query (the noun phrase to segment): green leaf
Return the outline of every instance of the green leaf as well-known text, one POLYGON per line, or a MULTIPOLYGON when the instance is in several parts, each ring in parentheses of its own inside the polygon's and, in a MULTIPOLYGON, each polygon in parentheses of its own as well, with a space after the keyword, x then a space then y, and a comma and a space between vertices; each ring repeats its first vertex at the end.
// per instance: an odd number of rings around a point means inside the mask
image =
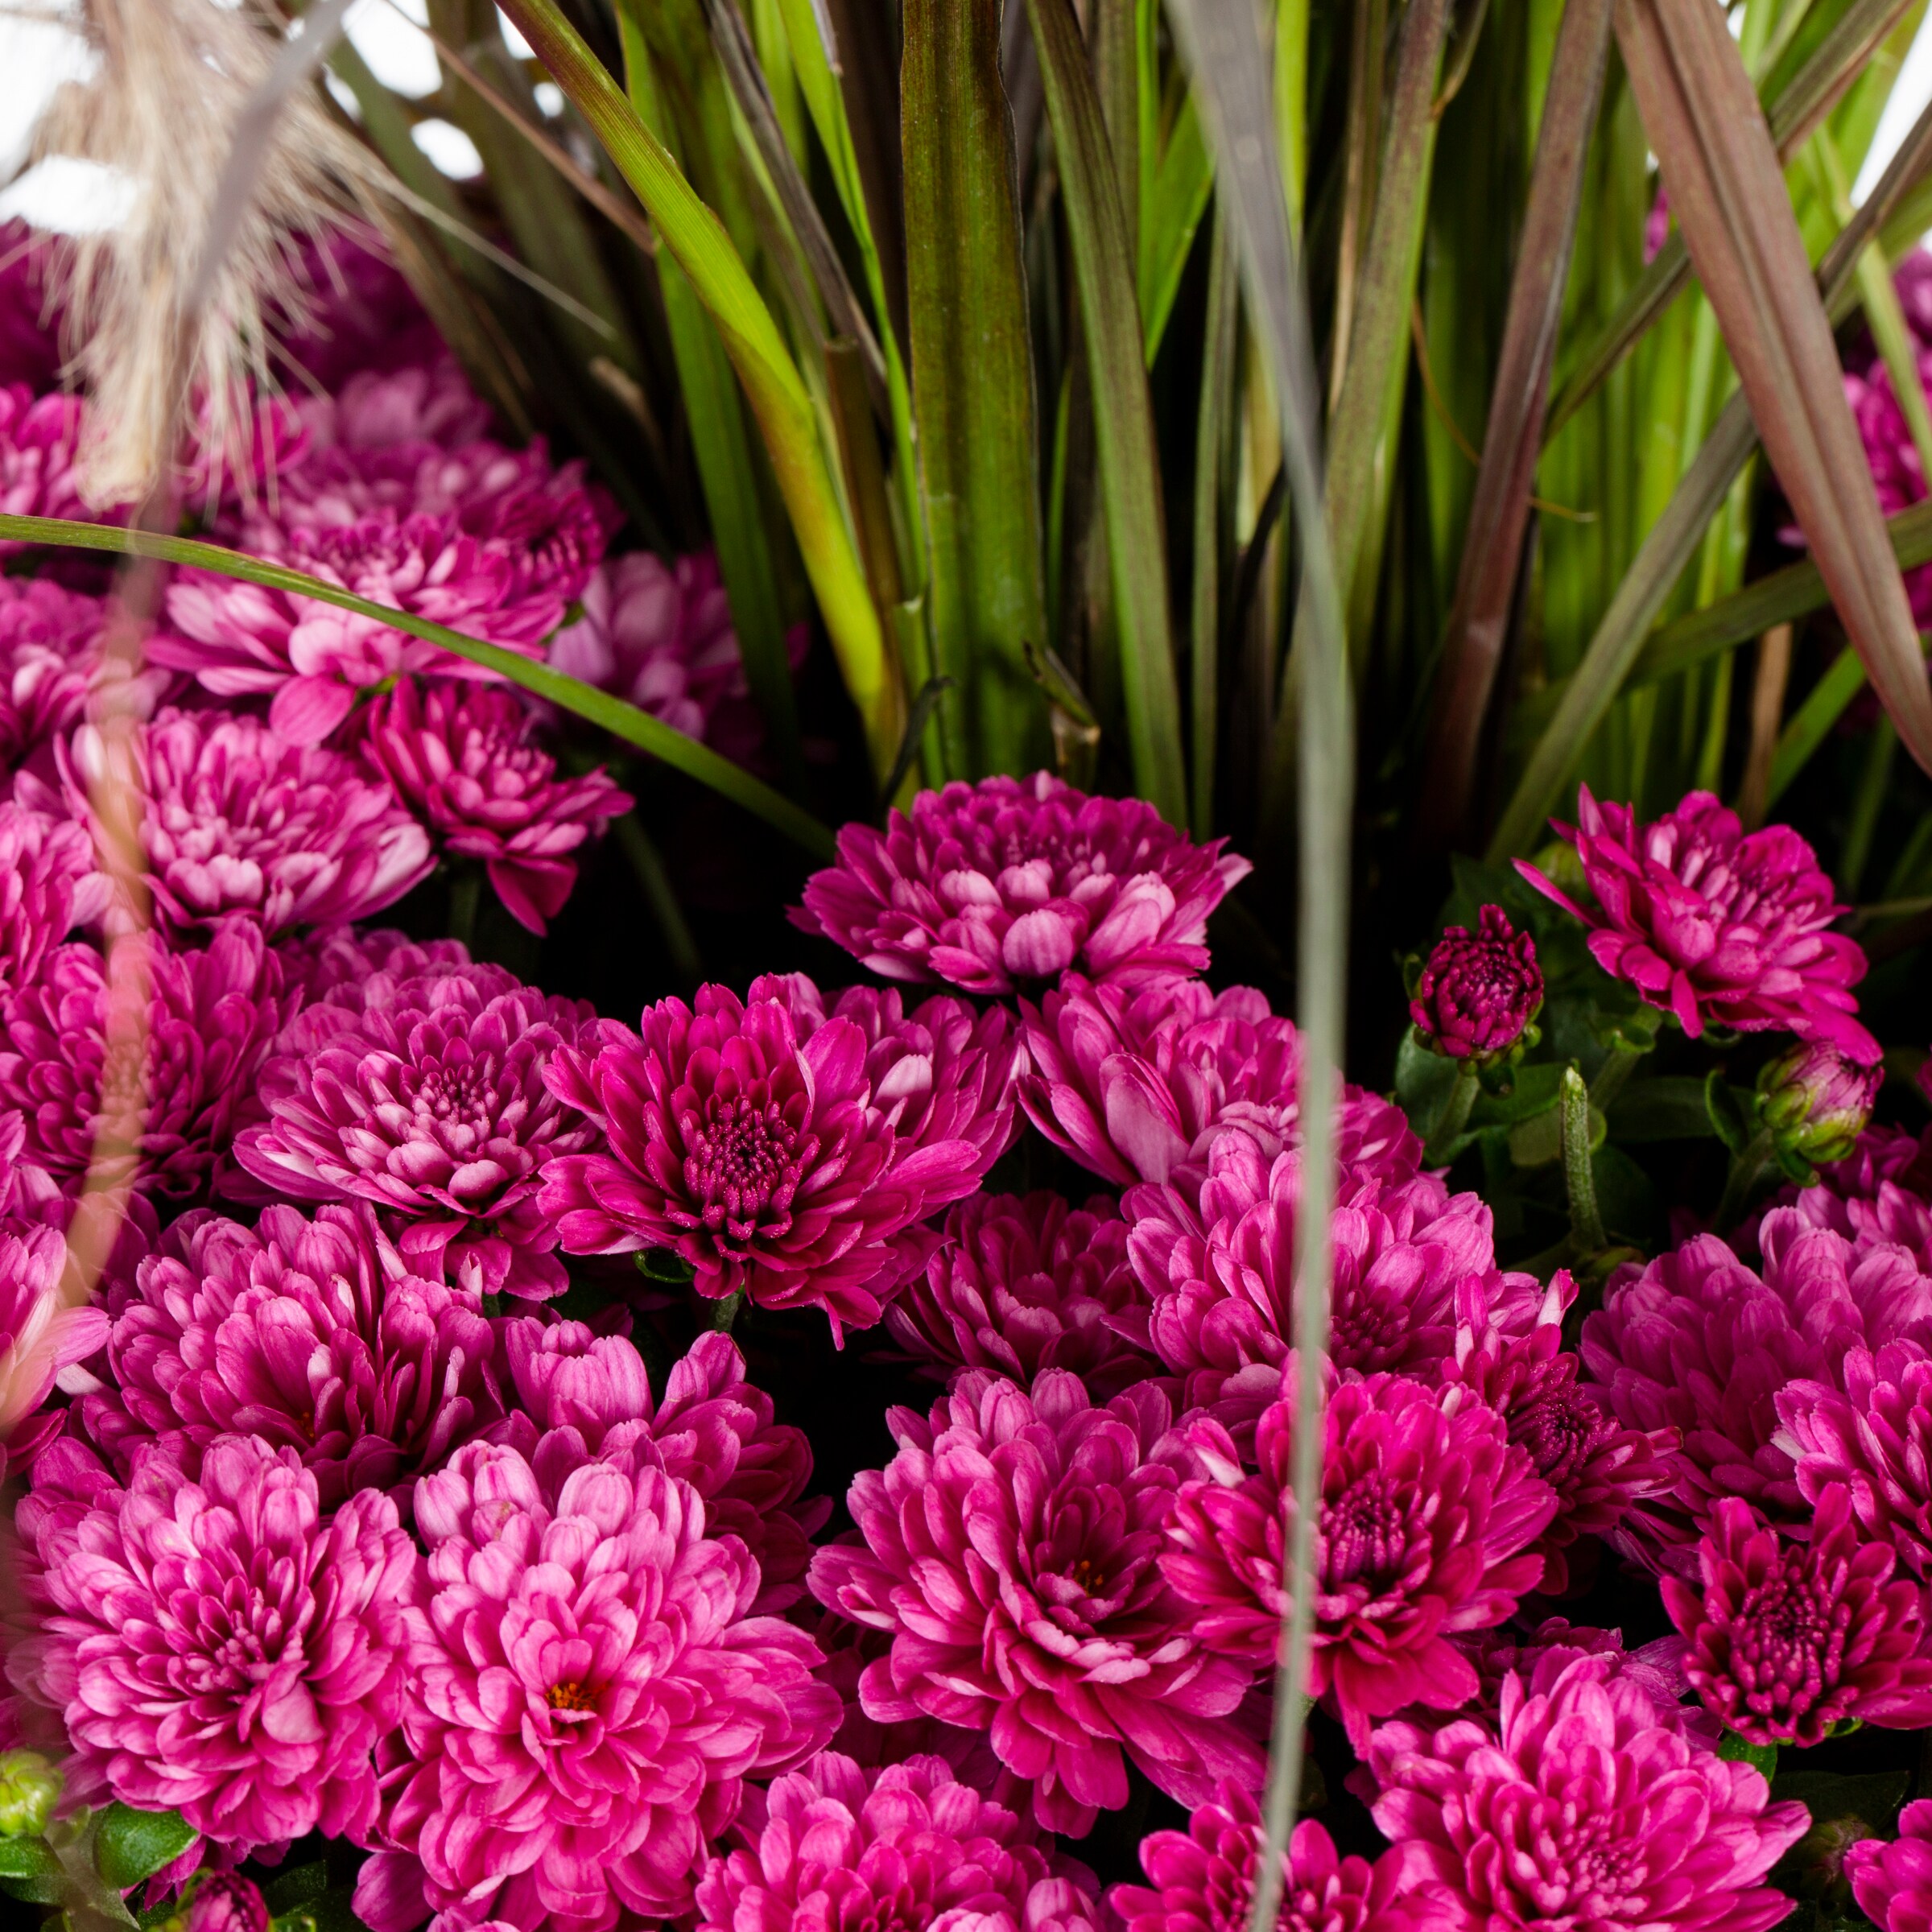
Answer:
POLYGON ((37 1836, 23 1838, 0 1838, 0 1880, 20 1881, 58 1876, 62 1868, 56 1856, 43 1838, 37 1836))
POLYGON ((1134 789, 1173 826, 1187 824, 1187 808, 1160 496, 1158 459, 1136 308, 1132 257, 1108 141, 1071 0, 1030 0, 1030 10, 1058 156, 1087 346, 1100 498, 1108 547, 1134 789))
POLYGON ((836 848, 831 832, 800 807, 754 776, 642 710, 538 661, 410 613, 381 605, 305 573, 204 542, 63 519, 0 516, 0 537, 24 543, 130 554, 196 568, 336 605, 403 631, 498 673, 507 679, 595 724, 733 800, 816 856, 829 859, 836 848))
POLYGON ((110 1802, 101 1814, 95 1842, 95 1863, 101 1876, 113 1889, 124 1893, 180 1856, 194 1841, 198 1834, 177 1811, 143 1812, 116 1801, 110 1802))
POLYGON ((1406 1029, 1398 1049, 1395 1071, 1395 1098, 1418 1132, 1423 1132, 1439 1117, 1456 1080, 1456 1062, 1422 1045, 1413 1026, 1406 1029))
POLYGON ((1832 663, 1787 723, 1778 738, 1765 795, 1766 807, 1774 803, 1801 772, 1868 680, 1865 668, 1855 650, 1847 647, 1832 663))
POLYGON ((1513 1071, 1506 1086, 1494 1092, 1485 1088, 1476 1101, 1469 1121, 1472 1130, 1487 1127, 1511 1126, 1542 1113, 1554 1105, 1561 1091, 1563 1068, 1554 1063, 1541 1063, 1519 1066, 1513 1071))
POLYGON ((1813 1769, 1781 1770, 1773 1782, 1773 1798, 1779 1801, 1794 1800, 1806 1804, 1814 1825, 1842 1818, 1861 1819, 1876 1834, 1885 1833, 1912 1790, 1912 1774, 1903 1769, 1862 1774, 1851 1774, 1813 1769))
POLYGON ((327 1860, 318 1860, 279 1875, 262 1887, 264 1901, 272 1914, 279 1916, 307 1905, 327 1891, 329 1886, 329 1872, 327 1860))
POLYGON ((1710 1137, 1716 1130, 1710 1108, 1706 1082, 1690 1077, 1666 1076, 1633 1083, 1623 1090, 1608 1111, 1611 1137, 1621 1143, 1640 1143, 1710 1137))
POLYGON ((1705 1105, 1711 1127, 1733 1157, 1741 1154, 1752 1137, 1753 1129, 1750 1114, 1751 1096, 1730 1086, 1719 1070, 1713 1070, 1704 1084, 1705 1105))
POLYGON ((1213 171, 1195 104, 1191 94, 1183 102, 1154 176, 1150 205, 1141 209, 1138 290, 1145 361, 1151 368, 1161 343, 1194 240, 1213 188, 1213 171))
POLYGON ((1748 1763, 1757 1769, 1769 1781, 1775 1774, 1779 1757, 1777 1745, 1758 1745, 1751 1743, 1736 1732, 1726 1730, 1719 1743, 1716 1754, 1720 1759, 1728 1761, 1748 1763))
POLYGON ((901 80, 910 365, 923 520, 929 551, 927 601, 935 673, 954 678, 960 700, 939 714, 948 769, 960 772, 1025 771, 1046 753, 1046 714, 1024 661, 1026 641, 1048 642, 1034 394, 1013 139, 1001 70, 1001 0, 906 0, 901 80))

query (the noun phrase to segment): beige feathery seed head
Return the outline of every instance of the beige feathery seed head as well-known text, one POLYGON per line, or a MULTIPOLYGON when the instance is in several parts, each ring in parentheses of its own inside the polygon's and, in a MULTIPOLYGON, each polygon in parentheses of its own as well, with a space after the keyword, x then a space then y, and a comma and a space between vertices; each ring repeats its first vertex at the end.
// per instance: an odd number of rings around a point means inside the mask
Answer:
POLYGON ((109 231, 72 237, 67 246, 67 355, 92 401, 80 473, 84 493, 98 507, 142 500, 160 480, 178 443, 185 404, 210 463, 246 477, 254 421, 250 399, 269 379, 264 317, 301 325, 308 299, 302 243, 338 223, 374 171, 370 156, 328 119, 307 89, 295 90, 266 120, 244 114, 284 45, 276 19, 250 0, 85 0, 85 27, 101 58, 94 76, 58 91, 35 133, 35 156, 76 155, 117 170, 132 188, 126 219, 109 231), (261 148, 246 171, 248 199, 204 291, 196 290, 199 262, 237 133, 261 148))

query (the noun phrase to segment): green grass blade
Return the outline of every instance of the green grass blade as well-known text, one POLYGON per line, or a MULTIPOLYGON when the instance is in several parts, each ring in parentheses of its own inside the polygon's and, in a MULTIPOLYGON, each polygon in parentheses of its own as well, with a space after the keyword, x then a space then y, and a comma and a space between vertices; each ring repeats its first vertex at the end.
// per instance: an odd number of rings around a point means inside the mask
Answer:
POLYGON ((1183 102, 1153 177, 1150 196, 1141 213, 1138 288, 1145 362, 1151 368, 1160 346, 1193 243, 1212 189, 1214 172, 1191 94, 1183 102))
POLYGON ((626 97, 551 0, 510 0, 504 9, 606 148, 656 224, 660 237, 709 311, 759 423, 846 686, 860 716, 876 768, 889 770, 902 729, 903 693, 894 675, 883 632, 832 476, 812 399, 762 299, 720 221, 692 190, 667 150, 644 125, 626 97))
POLYGON ((1223 505, 1235 397, 1240 295, 1237 265, 1224 222, 1217 217, 1211 241, 1208 301, 1196 431, 1190 638, 1192 749, 1191 828, 1197 840, 1212 836, 1220 722, 1219 666, 1222 621, 1220 576, 1225 550, 1223 505))
POLYGON ((1187 798, 1154 420, 1142 357, 1129 237, 1105 127, 1070 0, 1029 0, 1059 167, 1086 340, 1097 461, 1097 481, 1109 551, 1128 737, 1136 788, 1172 825, 1187 823, 1187 798))
POLYGON ((1001 0, 906 0, 902 89, 910 364, 922 505, 928 551, 927 605, 935 673, 954 678, 957 689, 939 713, 948 768, 959 774, 1026 770, 1042 762, 1046 750, 1046 715, 1024 659, 1025 643, 1048 639, 1035 405, 1013 131, 1000 70, 1001 0))
POLYGON ((639 708, 539 661, 411 613, 374 602, 308 574, 206 542, 64 519, 0 515, 0 540, 134 555, 200 569, 336 606, 411 635, 485 668, 600 727, 716 791, 760 818, 818 858, 829 860, 834 854, 834 836, 818 819, 752 774, 639 708))
POLYGON ((1868 682, 1865 669, 1855 650, 1847 647, 1831 664, 1786 724, 1777 745, 1766 792, 1766 806, 1773 804, 1798 777, 1850 704, 1868 682))

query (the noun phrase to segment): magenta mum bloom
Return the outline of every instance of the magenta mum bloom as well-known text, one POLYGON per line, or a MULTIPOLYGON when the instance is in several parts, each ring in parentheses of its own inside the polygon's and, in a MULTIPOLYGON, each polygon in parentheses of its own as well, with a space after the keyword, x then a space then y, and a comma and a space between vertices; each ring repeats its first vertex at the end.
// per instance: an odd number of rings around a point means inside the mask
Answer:
MULTIPOLYGON (((1932 1130, 1918 1136, 1895 1127, 1867 1127, 1843 1159, 1818 1166, 1810 1186, 1782 1189, 1765 1212, 1791 1208, 1808 1224, 1829 1228, 1860 1249, 1887 1244, 1903 1247, 1914 1257, 1922 1271, 1932 1276, 1932 1130)), ((1759 1216, 1746 1222, 1732 1239, 1746 1253, 1757 1246, 1759 1216)))
POLYGON ((398 983, 382 975, 365 985, 359 1014, 344 996, 310 1008, 261 1076, 259 1094, 269 1118, 238 1136, 235 1158, 262 1184, 295 1200, 367 1199, 407 1222, 400 1244, 418 1268, 467 1281, 473 1268, 481 1290, 543 1297, 562 1291, 564 1272, 553 1254, 558 1232, 537 1201, 545 1164, 589 1146, 592 1129, 545 1085, 545 1069, 588 1022, 588 1008, 526 987, 499 967, 451 965, 398 983))
POLYGON ((893 1339, 939 1380, 964 1367, 992 1369, 1027 1386, 1043 1368, 1064 1368, 1079 1375, 1095 1398, 1104 1402, 1131 1384, 1158 1374, 1160 1364, 1119 1334, 1114 1323, 1144 1298, 1127 1260, 1127 1226, 1107 1196, 1095 1195, 1083 1209, 1043 1191, 1020 1197, 979 1195, 953 1208, 945 1223, 945 1242, 925 1270, 887 1309, 886 1319, 893 1339))
POLYGON ((1746 835, 1736 815, 1707 792, 1692 792, 1662 819, 1639 827, 1630 807, 1599 801, 1580 786, 1578 827, 1553 824, 1575 847, 1596 903, 1587 910, 1525 861, 1517 861, 1523 877, 1590 928, 1589 949, 1604 970, 1633 985, 1647 1003, 1674 1014, 1693 1038, 1712 1024, 1744 1032, 1786 1027, 1804 1038, 1827 1040, 1868 1061, 1877 1057, 1876 1042, 1854 1018, 1858 1003, 1850 990, 1866 972, 1865 955, 1856 942, 1829 929, 1844 910, 1809 844, 1788 826, 1773 825, 1746 835))
POLYGON ((1773 1210, 1762 1224, 1763 1272, 1752 1271, 1715 1236, 1703 1235, 1611 1282, 1602 1309, 1585 1319, 1581 1347, 1584 1377, 1626 1426, 1647 1432, 1675 1427, 1681 1437, 1675 1484, 1669 1496, 1643 1499, 1627 1515, 1612 1540, 1653 1568, 1677 1567, 1712 1521, 1715 1504, 1724 1496, 1742 1496, 1775 1522, 1798 1522, 1806 1513, 1790 1451, 1780 1445, 1777 1398, 1790 1384, 1817 1379, 1835 1389, 1853 1349, 1875 1349, 1932 1321, 1932 1284, 1900 1249, 1880 1248, 1862 1253, 1832 1232, 1810 1228, 1792 1210, 1773 1210))
MULTIPOLYGON (((394 903, 432 870, 435 858, 424 832, 381 785, 372 783, 348 757, 318 747, 291 745, 259 719, 221 712, 167 710, 139 735, 138 768, 147 799, 142 832, 157 919, 175 933, 207 926, 233 913, 254 919, 272 942, 296 927, 359 919, 394 903)), ((85 724, 74 733, 64 771, 69 805, 77 819, 91 823, 89 794, 106 758, 98 733, 85 724)))
POLYGON ((830 1926, 960 1926, 1018 1928, 1026 1922, 1028 1897, 1048 1876, 1048 1858, 1034 1831, 1009 1810, 960 1781, 945 1760, 928 1755, 868 1772, 844 1755, 828 1752, 771 1785, 750 1848, 712 1858, 696 1890, 700 1932, 740 1932, 749 1925, 766 1932, 810 1932, 830 1926))
MULTIPOLYGON (((1228 1133, 1214 1141, 1197 1206, 1173 1187, 1131 1188, 1123 1199, 1131 1261, 1149 1299, 1145 1331, 1135 1311, 1121 1317, 1124 1329, 1184 1380, 1188 1407, 1217 1403, 1232 1385, 1255 1387, 1269 1402, 1293 1335, 1293 1241, 1300 1183, 1299 1150, 1267 1158, 1248 1135, 1228 1133)), ((1331 1352, 1336 1368, 1365 1374, 1382 1370, 1426 1370, 1452 1353, 1461 1298, 1472 1293, 1501 1335, 1517 1335, 1533 1327, 1543 1291, 1533 1277, 1496 1269, 1490 1212, 1472 1193, 1451 1196, 1439 1176, 1412 1173, 1400 1179, 1344 1170, 1331 1224, 1334 1274, 1331 1352)))
POLYGON ((691 1009, 674 997, 646 1009, 638 1034, 605 1022, 597 1046, 559 1054, 548 1075, 554 1092, 601 1128, 610 1151, 567 1155, 550 1164, 542 1206, 568 1252, 601 1253, 668 1247, 693 1266, 696 1291, 714 1300, 741 1290, 762 1307, 824 1307, 835 1326, 871 1327, 905 1275, 892 1241, 930 1212, 973 1190, 982 1151, 970 1141, 947 1138, 903 1150, 890 1117, 871 1104, 865 1034, 848 1018, 831 1018, 801 1041, 787 1003, 774 997, 741 1002, 724 987, 704 986, 691 1009))
POLYGON ((252 921, 231 918, 217 926, 203 951, 175 951, 153 931, 118 939, 112 960, 77 942, 53 949, 35 982, 12 1001, 0 1063, 0 1108, 19 1108, 26 1119, 25 1154, 64 1193, 76 1192, 93 1155, 97 1125, 103 1116, 125 1121, 140 1096, 143 1125, 132 1164, 136 1187, 177 1201, 221 1187, 232 1169, 232 1144, 240 1111, 293 1001, 284 994, 280 964, 252 921), (135 999, 145 983, 148 1013, 143 1070, 133 1039, 118 1030, 109 1037, 109 980, 125 970, 135 999))
POLYGON ((84 827, 14 802, 0 799, 0 1001, 30 986, 47 956, 83 919, 97 916, 105 906, 92 842, 84 827))
POLYGON ((1135 984, 1206 967, 1206 920, 1226 893, 1252 869, 1246 860, 1223 854, 1224 840, 1197 848, 1140 799, 1088 797, 1043 771, 1025 780, 996 777, 919 794, 909 815, 893 810, 885 833, 856 823, 840 830, 839 865, 813 875, 792 918, 803 930, 830 937, 882 976, 899 980, 942 980, 978 993, 1002 994, 1075 967, 1090 979, 1135 984))
POLYGON ((1372 1807, 1404 1880, 1433 1910, 1427 1924, 1476 1932, 1496 1926, 1638 1924, 1671 1932, 1767 1932, 1790 1912, 1792 1901, 1761 1882, 1809 1822, 1802 1802, 1771 1803, 1765 1779, 1749 1765, 1722 1760, 1670 1723, 1639 1686, 1612 1675, 1608 1659, 1588 1657, 1505 1679, 1499 1722, 1493 1728, 1463 1719, 1433 1732, 1398 1720, 1377 1729, 1368 1760, 1382 1794, 1372 1807))
MULTIPOLYGON (((1501 1417, 1461 1389, 1434 1389, 1408 1377, 1376 1375, 1337 1387, 1327 1407, 1309 1694, 1331 1695, 1359 1751, 1366 1746, 1370 1721, 1414 1704, 1452 1711, 1477 1692, 1476 1673, 1450 1637, 1500 1624, 1540 1580, 1544 1562, 1534 1546, 1551 1520, 1558 1499, 1509 1439, 1501 1417)), ((1196 1420, 1186 1434, 1208 1473, 1182 1485, 1168 1528, 1162 1567, 1171 1585, 1195 1609, 1187 1621, 1210 1649, 1261 1672, 1274 1660, 1287 1600, 1282 1573, 1294 1512, 1291 1451, 1294 1400, 1286 1394, 1261 1414, 1256 1431, 1257 1474, 1248 1475, 1228 1432, 1210 1418, 1196 1420)))
POLYGON ((107 1316, 99 1307, 68 1305, 60 1291, 67 1258, 66 1244, 57 1229, 42 1227, 18 1231, 0 1228, 0 1476, 27 1468, 62 1424, 61 1413, 42 1410, 60 1371, 96 1353, 107 1336, 107 1316))
POLYGON ((1425 962, 1410 1009, 1411 1019, 1426 1045, 1450 1059, 1487 1060, 1506 1052, 1518 1042, 1541 1007, 1544 983, 1530 933, 1517 931, 1501 906, 1482 906, 1476 934, 1460 926, 1447 928, 1425 962))
MULTIPOLYGON (((1252 1922, 1255 1882, 1265 1844, 1259 1810, 1253 1793, 1233 1781, 1224 1781, 1212 1800, 1194 1810, 1187 1831, 1158 1831, 1142 1839, 1138 1854, 1148 1886, 1120 1885, 1109 1889, 1107 1905, 1124 1932, 1245 1932, 1252 1922)), ((1339 1857, 1326 1829, 1315 1820, 1298 1823, 1285 1857, 1278 1925, 1287 1932, 1407 1932, 1429 1922, 1412 1918, 1400 1903, 1394 1856, 1387 1854, 1373 1864, 1359 1856, 1339 1857)))
POLYGON ((1898 1838, 1889 1842, 1868 1837, 1850 1845, 1843 1855, 1843 1872, 1859 1908, 1881 1932, 1932 1932, 1932 1799, 1917 1799, 1904 1806, 1898 1820, 1898 1838))
MULTIPOLYGON (((76 471, 85 407, 78 396, 56 391, 37 397, 25 383, 0 384, 0 510, 10 514, 60 518, 93 522, 124 521, 125 513, 99 514, 87 505, 80 489, 76 471)), ((0 555, 17 551, 23 547, 15 541, 0 542, 0 555)))
POLYGON ((256 1230, 196 1211, 177 1221, 137 1273, 135 1293, 117 1309, 108 1345, 112 1387, 81 1399, 88 1432, 126 1472, 156 1437, 171 1443, 171 1457, 191 1475, 217 1438, 237 1433, 295 1454, 314 1477, 323 1509, 362 1488, 386 1489, 407 1504, 411 1481, 502 1413, 491 1368, 495 1345, 477 1295, 412 1274, 366 1205, 320 1207, 312 1220, 285 1203, 266 1208, 256 1230))
MULTIPOLYGON (((53 776, 48 750, 55 737, 80 719, 92 686, 102 672, 101 640, 105 613, 103 601, 41 578, 0 577, 0 790, 5 790, 5 774, 30 764, 44 778, 53 776)), ((155 690, 159 680, 151 672, 142 677, 141 696, 155 690)))
POLYGON ((535 720, 515 694, 501 687, 440 681, 423 688, 405 677, 370 705, 361 751, 405 806, 427 822, 445 852, 483 862, 494 891, 519 923, 541 935, 568 898, 577 877, 574 852, 634 803, 601 770, 576 779, 559 777, 555 759, 530 742, 535 720))
MULTIPOLYGON (((318 1828, 328 1835, 366 1836, 377 1818, 374 1746, 394 1725, 402 1703, 402 1616, 419 1561, 388 1496, 365 1491, 322 1522, 315 1479, 293 1455, 247 1436, 229 1436, 211 1444, 192 1481, 163 1453, 142 1459, 126 1492, 101 1495, 70 1538, 60 1536, 50 1515, 38 1546, 56 1613, 44 1626, 44 1680, 64 1703, 66 1725, 77 1751, 99 1763, 115 1796, 141 1810, 177 1809, 196 1829, 221 1844, 249 1846, 286 1841, 318 1828)), ((38 1521, 31 1500, 20 1511, 23 1531, 38 1521)))
POLYGON ((356 1893, 357 1913, 378 1932, 407 1932, 429 1907, 468 1922, 493 1916, 530 1931, 544 1923, 585 1932, 615 1925, 621 1911, 659 1918, 687 1913, 713 1841, 738 1815, 748 1775, 785 1770, 824 1745, 838 1720, 836 1695, 811 1677, 819 1653, 803 1632, 748 1612, 759 1584, 756 1565, 735 1538, 708 1538, 704 1505, 687 1485, 654 1468, 630 1475, 601 1461, 576 1469, 549 1502, 527 1463, 509 1448, 473 1443, 416 1489, 416 1523, 429 1550, 427 1596, 408 1608, 409 1668, 398 1762, 382 1823, 386 1850, 365 1866, 356 1893))
POLYGON ((1044 1828, 1079 1835, 1127 1800, 1126 1757, 1183 1802, 1203 1802, 1220 1775, 1258 1776, 1255 1746, 1229 1719, 1251 1681, 1247 1666, 1207 1653, 1158 1564, 1162 1528, 1185 1468, 1164 1396, 1143 1384, 1097 1407, 1075 1375, 1048 1369, 1029 1393, 983 1370, 964 1373, 926 1418, 900 1408, 888 1415, 900 1451, 885 1471, 860 1473, 848 1500, 864 1544, 824 1547, 813 1561, 811 1587, 820 1600, 860 1625, 892 1634, 890 1650, 862 1674, 860 1697, 866 1715, 886 1724, 925 1716, 989 1734, 1000 1761, 1034 1785, 1034 1814, 1044 1828))
POLYGON ((238 1873, 207 1872, 196 1876, 179 1911, 163 1922, 167 1932, 268 1932, 270 1922, 266 1905, 256 1885, 238 1873))
POLYGON ((1721 1500, 1698 1550, 1702 1590, 1669 1575, 1660 1582, 1665 1605, 1687 1643, 1683 1669, 1699 1697, 1728 1728, 1756 1744, 1814 1745, 1838 1722, 1850 1719, 1912 1730, 1932 1721, 1932 1636, 1926 1631, 1922 1589, 1909 1579, 1892 1580, 1896 1558, 1889 1543, 1862 1542, 1853 1524, 1851 1492, 1837 1483, 1822 1488, 1807 1542, 1795 1542, 1767 1525, 1739 1498, 1721 1500))
POLYGON ((758 1565, 760 1584, 752 1609, 761 1616, 787 1608, 799 1599, 812 1551, 811 1539, 831 1513, 831 1498, 802 1501, 813 1468, 810 1446, 802 1430, 776 1422, 771 1398, 746 1380, 744 1357, 727 1335, 702 1334, 670 1371, 661 1404, 654 1398, 643 1360, 631 1342, 619 1335, 596 1335, 583 1323, 520 1318, 502 1327, 502 1353, 520 1406, 492 1435, 519 1450, 547 1486, 592 1457, 633 1469, 653 1463, 690 1485, 704 1502, 711 1532, 738 1538, 758 1565))
MULTIPOLYGON (((1034 1069, 1020 1081, 1021 1101, 1039 1131, 1104 1179, 1121 1187, 1139 1181, 1198 1187, 1210 1141, 1224 1128, 1241 1128, 1270 1157, 1299 1141, 1298 1034, 1291 1021, 1272 1015, 1262 993, 1241 987, 1216 994, 1198 980, 1170 979, 1140 989, 1115 985, 1093 985, 1071 972, 1035 1007, 1023 1001, 1026 1050, 1034 1069)), ((1337 1156, 1345 1163, 1414 1170, 1422 1150, 1400 1108, 1363 1089, 1344 1084, 1337 1156)))

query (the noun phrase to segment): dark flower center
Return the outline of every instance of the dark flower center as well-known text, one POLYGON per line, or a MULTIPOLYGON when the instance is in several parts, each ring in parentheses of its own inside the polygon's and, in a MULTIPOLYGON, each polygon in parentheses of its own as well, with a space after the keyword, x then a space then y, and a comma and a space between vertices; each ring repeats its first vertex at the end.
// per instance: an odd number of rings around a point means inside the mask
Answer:
POLYGON ((1730 1675, 1744 1691, 1747 1706, 1760 1713, 1806 1709, 1838 1682, 1842 1669, 1851 1610, 1794 1564, 1748 1593, 1730 1632, 1730 1675))
POLYGON ((1586 1461, 1607 1427, 1600 1414, 1571 1387, 1554 1390, 1512 1421, 1510 1439, 1527 1450, 1538 1474, 1551 1486, 1560 1488, 1586 1461))
POLYGON ((702 1206, 705 1226, 739 1239, 748 1238, 762 1224, 786 1224, 803 1167, 816 1151, 816 1138, 802 1135, 785 1117, 777 1102, 714 1096, 708 1118, 692 1137, 683 1167, 687 1187, 702 1206))
POLYGON ((1407 1543, 1407 1512, 1388 1476, 1378 1470, 1360 1478, 1337 1498, 1324 1502, 1320 1517, 1324 1551, 1323 1575, 1331 1587, 1384 1577, 1401 1567, 1407 1543))

